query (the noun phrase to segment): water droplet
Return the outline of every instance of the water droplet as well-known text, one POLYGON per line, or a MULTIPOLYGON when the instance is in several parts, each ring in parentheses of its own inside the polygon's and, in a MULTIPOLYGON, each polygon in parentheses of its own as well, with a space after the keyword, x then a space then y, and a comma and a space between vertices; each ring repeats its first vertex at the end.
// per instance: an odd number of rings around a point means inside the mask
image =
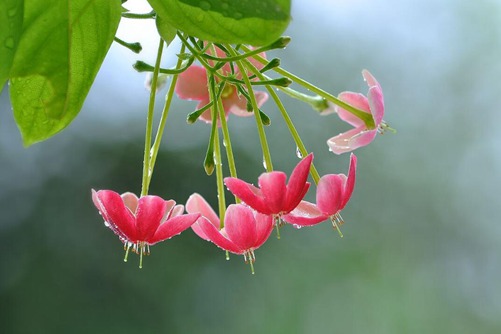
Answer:
POLYGON ((200 14, 196 16, 196 20, 199 22, 202 22, 204 19, 204 15, 205 14, 201 13, 200 14))
POLYGON ((12 8, 8 10, 7 13, 8 16, 11 17, 15 16, 17 13, 17 8, 12 8))
POLYGON ((199 4, 200 8, 204 10, 205 11, 207 11, 211 9, 211 6, 209 2, 205 1, 201 1, 199 4))
POLYGON ((265 159, 263 159, 263 166, 265 169, 266 171, 267 169, 267 164, 265 159))
POLYGON ((296 147, 296 156, 300 159, 304 158, 303 157, 303 156, 300 149, 298 148, 300 147, 296 147))
POLYGON ((8 37, 5 41, 4 43, 5 47, 10 48, 8 49, 13 49, 14 47, 14 39, 12 37, 8 37))
POLYGON ((233 17, 238 20, 242 18, 243 16, 243 14, 239 12, 235 12, 234 14, 233 12, 233 17))

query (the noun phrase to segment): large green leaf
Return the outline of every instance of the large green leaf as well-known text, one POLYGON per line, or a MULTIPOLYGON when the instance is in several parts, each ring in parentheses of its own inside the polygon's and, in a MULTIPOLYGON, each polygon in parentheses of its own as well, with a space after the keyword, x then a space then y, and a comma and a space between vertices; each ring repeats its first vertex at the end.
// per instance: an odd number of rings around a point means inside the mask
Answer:
POLYGON ((8 78, 14 55, 21 33, 23 14, 23 0, 2 0, 0 3, 0 93, 8 78))
POLYGON ((284 31, 290 22, 290 0, 148 0, 153 8, 160 17, 174 27, 190 35, 206 40, 222 43, 239 43, 257 46, 265 45, 275 41, 284 31))
POLYGON ((26 146, 48 138, 66 127, 78 113, 112 42, 119 23, 122 9, 120 0, 30 0, 24 2, 24 14, 21 37, 19 41, 10 73, 10 96, 15 118, 26 146))

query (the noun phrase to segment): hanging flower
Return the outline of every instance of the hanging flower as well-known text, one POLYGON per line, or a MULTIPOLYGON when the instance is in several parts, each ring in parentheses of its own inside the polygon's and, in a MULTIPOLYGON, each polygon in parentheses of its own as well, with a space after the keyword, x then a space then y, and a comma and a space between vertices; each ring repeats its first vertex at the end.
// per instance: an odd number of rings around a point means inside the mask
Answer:
POLYGON ((273 228, 273 222, 271 216, 258 213, 243 204, 235 204, 229 205, 226 211, 224 220, 225 224, 221 229, 219 225, 219 220, 210 206, 199 194, 193 194, 187 202, 187 209, 191 212, 197 212, 203 215, 191 227, 200 237, 213 243, 222 249, 235 254, 244 255, 245 262, 250 264, 252 272, 254 274, 253 262, 255 262, 255 256, 254 251, 260 247, 269 237, 273 228))
POLYGON ((315 225, 329 218, 336 229, 344 223, 340 214, 341 210, 345 207, 351 197, 355 185, 356 173, 357 159, 355 155, 351 153, 348 175, 340 174, 328 174, 321 177, 317 185, 316 198, 316 205, 307 201, 303 201, 289 214, 283 217, 284 220, 299 227, 315 225))
POLYGON ((369 114, 373 117, 375 125, 374 129, 369 130, 361 119, 353 115, 353 114, 338 106, 335 107, 338 116, 344 121, 354 126, 354 128, 331 138, 326 142, 333 153, 338 154, 349 152, 366 145, 373 141, 378 131, 382 132, 386 126, 383 120, 384 112, 384 99, 382 89, 380 85, 368 70, 363 70, 362 74, 369 87, 367 97, 359 93, 349 92, 343 92, 339 94, 338 98, 343 101, 369 114))
POLYGON ((291 175, 288 183, 286 184, 287 175, 283 172, 279 171, 275 171, 261 174, 258 180, 259 188, 256 187, 237 178, 229 177, 225 178, 224 181, 229 190, 249 206, 261 213, 274 216, 275 218, 279 218, 295 209, 305 195, 309 188, 310 184, 307 180, 311 163, 313 158, 313 154, 309 154, 297 164, 291 175))
POLYGON ((193 224, 200 216, 200 214, 183 214, 184 210, 183 205, 176 205, 175 201, 171 200, 164 200, 160 197, 150 195, 139 198, 134 194, 128 192, 121 195, 111 190, 102 190, 98 191, 92 190, 92 198, 95 205, 105 221, 105 225, 118 235, 126 250, 125 262, 127 260, 127 256, 130 249, 134 252, 140 255, 140 269, 142 266, 142 258, 143 254, 149 255, 149 246, 150 246, 179 234, 193 224))
MULTIPOLYGON (((175 89, 176 94, 182 99, 198 101, 197 109, 204 107, 211 101, 211 97, 209 93, 207 78, 207 72, 205 68, 201 66, 193 65, 178 76, 178 78, 175 89)), ((247 117, 253 114, 246 109, 248 102, 244 96, 240 95, 235 86, 227 82, 224 87, 221 97, 226 118, 230 112, 238 116, 247 117)), ((231 66, 227 63, 219 70, 222 75, 227 76, 233 75, 236 79, 241 79, 242 75, 236 66, 232 75, 231 66)), ((258 107, 260 107, 268 100, 268 94, 260 91, 254 91, 258 107)), ((203 112, 199 119, 208 123, 212 123, 211 110, 210 108, 203 112)), ((248 58, 258 70, 264 66, 257 61, 253 57, 248 58)), ((217 56, 221 58, 226 56, 223 51, 217 48, 217 56)), ((261 53, 261 57, 265 57, 265 53, 261 53)))

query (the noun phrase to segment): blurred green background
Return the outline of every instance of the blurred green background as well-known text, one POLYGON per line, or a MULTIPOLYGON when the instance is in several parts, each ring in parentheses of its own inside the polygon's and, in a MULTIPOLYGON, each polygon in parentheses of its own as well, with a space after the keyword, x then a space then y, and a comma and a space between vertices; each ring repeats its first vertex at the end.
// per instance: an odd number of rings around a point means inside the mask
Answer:
MULTIPOLYGON (((289 34, 294 39, 285 51, 272 54, 282 58, 282 66, 335 94, 345 90, 367 92, 360 71, 367 67, 385 89, 386 121, 399 132, 378 136, 372 145, 358 150, 359 166, 354 196, 344 212, 343 240, 327 223, 299 230, 286 226, 279 241, 273 236, 256 254, 255 276, 237 255, 225 262, 223 252, 190 231, 154 247, 140 271, 136 255, 124 263, 121 243, 104 225, 91 201, 90 188, 140 192, 144 122, 148 93, 143 87, 144 75, 136 73, 129 66, 137 59, 151 61, 155 50, 144 40, 145 51, 139 57, 114 44, 77 120, 55 138, 25 149, 13 120, 6 87, 0 97, 0 333, 432 333, 501 333, 501 234, 499 193, 501 162, 500 148, 501 2, 494 0, 462 1, 318 0, 294 2, 289 34)), ((183 121, 196 104, 177 100, 169 120, 150 192, 184 203, 191 193, 200 192, 216 207, 215 177, 207 177, 201 168, 210 127, 200 123, 189 126, 183 121)), ((309 149, 315 151, 315 162, 321 173, 347 173, 348 155, 334 156, 326 147, 325 139, 349 128, 334 115, 319 118, 309 107, 284 97, 288 110, 309 149)), ((254 120, 229 117, 239 176, 253 182, 263 170, 254 120)), ((271 102, 264 107, 274 123, 267 129, 275 167, 288 173, 297 162, 295 146, 271 102)), ((118 31, 121 38, 134 41, 138 25, 118 31)), ((178 48, 174 46, 164 65, 172 64, 178 48)))

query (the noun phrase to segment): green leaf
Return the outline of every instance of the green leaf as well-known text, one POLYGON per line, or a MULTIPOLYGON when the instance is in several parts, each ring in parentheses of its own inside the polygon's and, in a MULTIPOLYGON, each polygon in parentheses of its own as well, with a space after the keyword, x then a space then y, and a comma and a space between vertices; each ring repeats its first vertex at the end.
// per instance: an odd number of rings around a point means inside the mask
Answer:
POLYGON ((19 40, 21 32, 23 17, 23 8, 24 0, 2 0, 0 4, 0 93, 8 78, 14 56, 19 40))
POLYGON ((276 40, 288 26, 290 19, 290 0, 147 0, 160 17, 174 27, 190 35, 201 39, 219 43, 244 44, 259 46, 266 45, 276 40))
POLYGON ((48 138, 65 128, 76 116, 80 110, 97 73, 112 42, 118 26, 122 9, 120 0, 31 0, 24 3, 24 17, 21 35, 10 73, 10 97, 16 121, 23 137, 24 144, 29 145, 48 138))
POLYGON ((167 22, 157 15, 156 18, 156 26, 159 33, 159 34, 162 38, 167 44, 168 45, 173 41, 176 36, 177 29, 176 29, 167 22))

